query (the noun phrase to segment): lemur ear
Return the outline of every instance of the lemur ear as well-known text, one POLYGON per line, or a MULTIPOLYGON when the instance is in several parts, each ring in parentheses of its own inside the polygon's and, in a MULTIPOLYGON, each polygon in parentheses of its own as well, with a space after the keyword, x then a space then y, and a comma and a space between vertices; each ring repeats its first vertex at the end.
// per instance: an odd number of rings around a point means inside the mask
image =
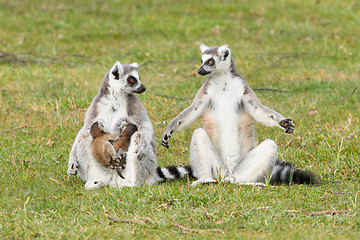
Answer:
POLYGON ((137 63, 133 63, 129 65, 136 68, 140 67, 139 66, 139 64, 137 63))
POLYGON ((123 67, 119 61, 117 61, 111 69, 110 72, 110 77, 111 77, 115 80, 119 80, 123 73, 123 67))
POLYGON ((202 43, 199 45, 199 47, 202 53, 207 50, 210 49, 210 48, 202 43))
POLYGON ((228 45, 224 45, 220 47, 219 47, 218 51, 221 61, 225 61, 230 54, 230 48, 229 50, 228 45))

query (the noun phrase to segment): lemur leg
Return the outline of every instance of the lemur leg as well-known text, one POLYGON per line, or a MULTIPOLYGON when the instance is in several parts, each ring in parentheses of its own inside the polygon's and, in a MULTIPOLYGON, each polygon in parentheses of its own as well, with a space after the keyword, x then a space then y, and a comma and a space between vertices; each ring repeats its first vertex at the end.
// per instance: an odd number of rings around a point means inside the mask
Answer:
POLYGON ((78 144, 81 139, 85 138, 84 134, 78 134, 71 149, 70 155, 69 158, 67 174, 70 175, 76 175, 78 172, 79 163, 78 162, 78 144))
POLYGON ((269 139, 267 139, 246 154, 241 161, 239 165, 235 168, 233 176, 235 177, 237 183, 250 183, 265 182, 265 178, 271 173, 276 161, 277 151, 277 146, 275 142, 269 139))
POLYGON ((192 138, 190 149, 190 160, 193 171, 193 175, 199 180, 197 180, 191 184, 193 185, 211 183, 216 182, 219 174, 221 174, 227 170, 226 168, 220 159, 210 140, 209 136, 207 134, 204 129, 200 128, 194 131, 192 138))
POLYGON ((67 174, 70 175, 76 175, 78 171, 77 168, 78 170, 77 153, 76 155, 78 145, 76 141, 75 142, 72 147, 69 159, 68 166, 67 174))
POLYGON ((149 174, 155 172, 156 168, 156 158, 150 144, 145 140, 143 135, 139 132, 135 132, 131 138, 131 140, 127 154, 126 161, 126 166, 124 170, 124 175, 125 179, 119 183, 124 186, 139 186, 143 185, 149 176, 149 174))
POLYGON ((109 182, 111 177, 108 170, 99 163, 97 159, 93 156, 92 151, 92 138, 90 135, 79 140, 77 149, 78 167, 78 173, 81 178, 85 181, 85 189, 88 190, 101 187, 105 185, 109 182))
POLYGON ((111 161, 113 159, 116 159, 118 156, 116 151, 113 146, 110 142, 106 142, 104 146, 105 147, 105 151, 109 153, 111 157, 111 161))

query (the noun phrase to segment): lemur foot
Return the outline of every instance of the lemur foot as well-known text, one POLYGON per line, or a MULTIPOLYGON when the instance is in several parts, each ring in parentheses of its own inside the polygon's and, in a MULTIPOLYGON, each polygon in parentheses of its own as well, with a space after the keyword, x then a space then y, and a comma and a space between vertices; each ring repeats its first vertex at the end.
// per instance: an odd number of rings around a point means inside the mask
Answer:
POLYGON ((285 133, 289 133, 290 134, 294 132, 295 126, 292 122, 292 119, 291 118, 287 118, 285 119, 281 121, 280 121, 279 125, 283 128, 285 129, 285 133))
POLYGON ((102 181, 88 181, 87 183, 86 181, 85 188, 87 190, 91 190, 97 188, 103 187, 104 185, 102 181))
POLYGON ((246 185, 257 186, 261 186, 266 187, 266 184, 259 182, 235 182, 239 185, 246 185))
POLYGON ((236 181, 237 180, 233 177, 227 176, 223 179, 223 182, 230 183, 230 184, 234 184, 236 181))
POLYGON ((129 181, 123 180, 125 182, 123 182, 116 187, 133 187, 137 186, 129 181))
POLYGON ((191 184, 192 186, 201 185, 216 183, 217 183, 217 180, 213 178, 207 177, 209 178, 202 178, 195 181, 191 184))

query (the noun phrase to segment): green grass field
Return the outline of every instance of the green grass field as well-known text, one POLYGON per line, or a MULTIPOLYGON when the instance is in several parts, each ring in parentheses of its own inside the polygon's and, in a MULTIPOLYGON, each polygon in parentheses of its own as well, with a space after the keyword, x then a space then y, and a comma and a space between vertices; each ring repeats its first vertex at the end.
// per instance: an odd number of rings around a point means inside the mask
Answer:
MULTIPOLYGON (((359 203, 360 129, 360 1, 287 1, 283 0, 269 1, 137 1, 44 1, 0 1, 0 239, 118 239, 122 238, 155 239, 358 239, 360 235, 359 203), (195 73, 200 64, 200 52, 197 45, 202 42, 210 46, 229 44, 238 70, 253 88, 269 88, 283 91, 255 91, 263 104, 294 120, 296 127, 294 135, 287 135, 281 130, 255 125, 259 142, 268 138, 275 140, 279 147, 279 157, 293 162, 299 167, 315 172, 323 180, 320 186, 280 186, 258 187, 221 184, 192 187, 189 179, 157 185, 120 189, 108 187, 87 192, 81 179, 66 174, 68 157, 73 142, 82 125, 85 111, 96 94, 104 75, 117 60, 123 63, 141 63, 140 74, 147 91, 139 96, 145 106, 152 121, 158 143, 168 123, 191 103, 193 97, 205 79, 195 73), (334 216, 324 211, 339 211, 334 216)), ((202 123, 197 123, 185 131, 177 133, 171 138, 169 150, 159 145, 157 149, 159 165, 189 164, 189 146, 192 133, 202 123)))

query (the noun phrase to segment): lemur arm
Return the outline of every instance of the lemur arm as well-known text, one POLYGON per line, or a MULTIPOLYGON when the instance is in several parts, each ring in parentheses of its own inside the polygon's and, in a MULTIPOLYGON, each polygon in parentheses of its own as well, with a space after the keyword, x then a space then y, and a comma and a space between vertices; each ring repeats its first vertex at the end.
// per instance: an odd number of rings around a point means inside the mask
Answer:
POLYGON ((187 128, 188 127, 202 116, 204 112, 209 105, 209 99, 203 87, 198 91, 198 92, 193 102, 190 107, 189 107, 182 112, 170 122, 162 136, 161 145, 162 145, 167 148, 169 147, 168 140, 174 132, 180 131, 187 128))
POLYGON ((292 123, 292 119, 283 117, 282 115, 271 109, 267 107, 262 105, 251 88, 246 84, 242 104, 244 107, 246 112, 257 121, 266 126, 274 127, 275 126, 285 129, 285 133, 289 133, 290 134, 294 132, 295 125, 292 123))
POLYGON ((134 124, 138 127, 138 132, 142 135, 144 140, 148 143, 150 144, 154 139, 154 135, 152 123, 148 116, 145 107, 141 104, 140 100, 134 95, 132 94, 128 96, 127 104, 127 108, 128 118, 129 122, 134 124))

